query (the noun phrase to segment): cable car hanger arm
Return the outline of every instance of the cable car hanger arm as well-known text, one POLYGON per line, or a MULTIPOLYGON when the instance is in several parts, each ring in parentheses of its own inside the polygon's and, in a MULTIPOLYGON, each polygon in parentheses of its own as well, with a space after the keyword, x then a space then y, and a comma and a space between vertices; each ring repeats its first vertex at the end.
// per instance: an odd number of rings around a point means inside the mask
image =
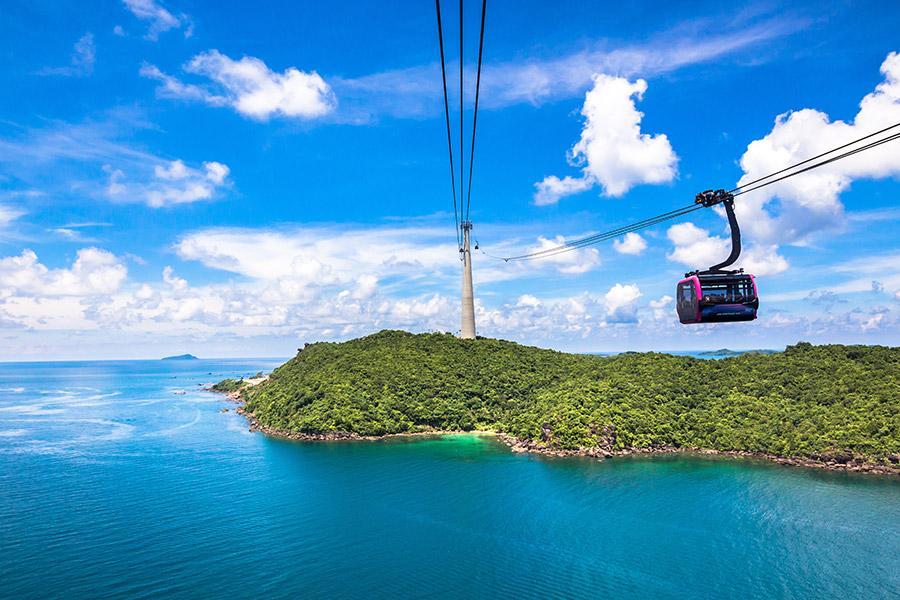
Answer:
POLYGON ((692 274, 706 274, 732 272, 738 272, 742 271, 725 271, 725 267, 732 265, 739 257, 742 250, 740 228, 734 210, 734 194, 723 189, 717 190, 707 190, 698 194, 695 199, 695 204, 700 204, 705 207, 711 207, 722 203, 725 209, 731 233, 731 251, 728 257, 722 262, 712 266, 704 272, 697 271, 692 274))

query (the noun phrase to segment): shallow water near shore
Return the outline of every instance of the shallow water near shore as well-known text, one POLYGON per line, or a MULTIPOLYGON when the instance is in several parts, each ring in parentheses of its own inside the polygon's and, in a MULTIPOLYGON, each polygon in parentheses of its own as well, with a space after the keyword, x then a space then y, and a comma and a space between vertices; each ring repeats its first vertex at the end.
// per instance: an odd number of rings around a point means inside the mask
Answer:
POLYGON ((227 398, 201 391, 200 384, 271 369, 282 361, 269 360, 0 364, 0 597, 314 597, 405 596, 596 597, 604 595, 664 598, 884 598, 900 596, 900 478, 785 467, 755 460, 677 455, 623 457, 605 461, 515 454, 489 435, 401 438, 373 442, 296 443, 252 434, 227 398))

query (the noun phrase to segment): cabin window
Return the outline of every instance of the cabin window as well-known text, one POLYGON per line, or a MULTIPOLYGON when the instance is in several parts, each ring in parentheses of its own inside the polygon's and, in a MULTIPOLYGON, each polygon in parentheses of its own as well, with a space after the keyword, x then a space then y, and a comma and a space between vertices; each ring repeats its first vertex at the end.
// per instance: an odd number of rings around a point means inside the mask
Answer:
POLYGON ((690 282, 679 284, 677 296, 678 309, 682 311, 693 311, 693 286, 690 282))

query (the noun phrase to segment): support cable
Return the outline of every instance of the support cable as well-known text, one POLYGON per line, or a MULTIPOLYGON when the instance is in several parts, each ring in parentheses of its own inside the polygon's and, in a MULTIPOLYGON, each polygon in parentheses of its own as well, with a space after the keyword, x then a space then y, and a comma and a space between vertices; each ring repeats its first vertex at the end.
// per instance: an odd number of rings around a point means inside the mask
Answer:
POLYGON ((635 231, 649 227, 665 221, 679 217, 704 207, 692 204, 684 207, 605 232, 570 241, 558 246, 526 254, 502 258, 505 262, 523 260, 529 260, 544 258, 598 243, 635 231))
POLYGON ((471 141, 468 180, 468 186, 466 207, 465 214, 465 220, 469 222, 471 200, 472 178, 474 158, 475 142, 477 127, 477 120, 479 104, 481 71, 482 67, 483 48, 485 25, 486 6, 487 0, 482 0, 482 6, 477 69, 475 98, 473 118, 473 127, 471 141))
POLYGON ((462 242, 460 238, 459 214, 461 211, 457 209, 457 197, 455 181, 455 170, 454 166, 451 127, 449 113, 449 104, 444 50, 441 15, 440 0, 436 0, 436 9, 440 52, 443 92, 449 159, 455 228, 455 232, 458 248, 462 246, 462 242))
POLYGON ((463 10, 464 0, 459 0, 459 166, 460 184, 459 188, 460 192, 460 215, 461 219, 463 215, 462 198, 462 194, 465 186, 464 177, 464 100, 463 92, 464 88, 464 76, 463 37, 464 27, 463 10))

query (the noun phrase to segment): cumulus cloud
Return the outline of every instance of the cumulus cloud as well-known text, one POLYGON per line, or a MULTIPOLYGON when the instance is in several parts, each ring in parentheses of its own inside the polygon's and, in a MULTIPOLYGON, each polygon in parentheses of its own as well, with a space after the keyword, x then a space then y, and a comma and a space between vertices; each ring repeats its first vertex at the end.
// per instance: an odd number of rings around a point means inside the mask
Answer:
POLYGON ((623 238, 615 240, 613 244, 614 249, 621 254, 634 255, 639 255, 647 248, 647 244, 643 237, 638 234, 633 232, 628 232, 623 238))
MULTIPOLYGON (((730 237, 720 237, 711 235, 708 231, 690 222, 676 224, 669 228, 667 236, 674 245, 672 252, 667 255, 668 259, 694 269, 703 269, 719 263, 729 255, 731 248, 730 237)), ((731 268, 743 268, 748 272, 761 276, 779 274, 789 268, 789 262, 777 253, 777 246, 756 244, 744 249, 739 259, 731 268)))
POLYGON ((535 184, 534 204, 539 206, 555 204, 563 197, 579 193, 591 189, 595 183, 587 177, 577 177, 566 176, 561 179, 559 177, 551 175, 546 177, 542 181, 535 184))
POLYGON ((650 301, 649 306, 652 312, 653 319, 656 321, 674 321, 676 313, 675 313, 673 304, 673 297, 664 294, 662 297, 656 300, 650 301))
POLYGON ((35 296, 82 296, 100 294, 108 294, 116 291, 127 276, 127 269, 116 256, 107 251, 96 248, 85 248, 78 251, 75 261, 70 269, 51 269, 40 263, 34 251, 25 249, 19 256, 13 256, 0 259, 0 297, 8 296, 14 293, 35 296))
POLYGON ((143 202, 152 207, 157 208, 212 199, 220 189, 228 184, 229 166, 213 161, 203 163, 200 169, 188 167, 181 159, 157 164, 153 167, 153 176, 138 182, 128 182, 124 171, 105 165, 109 176, 106 192, 111 199, 122 201, 136 201, 143 202))
MULTIPOLYGON (((900 153, 891 142, 861 153, 740 196, 734 205, 748 248, 740 264, 749 270, 756 269, 760 274, 781 272, 788 268, 788 262, 778 253, 781 244, 807 245, 812 237, 825 231, 842 229, 847 219, 840 196, 857 179, 878 179, 900 175, 900 153)), ((823 112, 808 108, 778 115, 771 131, 763 137, 750 143, 739 161, 744 173, 737 184, 742 185, 863 136, 900 122, 900 53, 890 52, 879 68, 885 79, 861 100, 857 113, 851 122, 832 120, 823 112)), ((677 247, 668 257, 684 264, 706 263, 712 254, 726 256, 717 250, 728 246, 725 239, 710 237, 706 231, 687 223, 670 227, 669 237, 677 247)), ((874 214, 862 215, 863 219, 884 218, 874 214)))
POLYGON ((668 255, 668 259, 689 266, 703 268, 720 262, 728 256, 730 240, 710 235, 708 231, 697 226, 693 223, 687 222, 671 226, 666 235, 675 246, 674 250, 668 255))
MULTIPOLYGON (((97 248, 84 248, 67 268, 48 268, 30 251, 0 259, 0 318, 5 327, 28 328, 31 341, 39 335, 78 330, 83 336, 94 330, 108 341, 112 331, 116 340, 139 340, 151 332, 155 340, 235 340, 236 348, 246 348, 244 340, 286 340, 289 348, 299 340, 338 339, 369 333, 380 328, 455 331, 459 316, 457 291, 418 291, 405 286, 402 293, 374 274, 344 271, 323 262, 315 271, 332 273, 327 283, 315 275, 299 294, 284 284, 303 280, 262 272, 262 276, 194 286, 167 266, 156 281, 129 282, 120 258, 97 248)), ((712 333, 703 327, 686 332, 676 324, 671 295, 645 301, 641 290, 635 283, 618 283, 599 293, 584 292, 562 297, 542 297, 523 293, 511 302, 486 305, 479 298, 475 307, 480 333, 523 340, 542 340, 553 346, 582 339, 590 350, 613 338, 630 339, 636 334, 656 347, 661 339, 680 340, 687 333, 696 337, 712 333)), ((900 307, 875 307, 838 314, 796 315, 770 309, 754 327, 754 331, 774 331, 789 336, 844 333, 871 336, 897 326, 900 307)))
MULTIPOLYGON (((148 29, 144 38, 151 41, 156 41, 161 33, 174 29, 185 27, 184 36, 191 37, 193 30, 193 26, 189 17, 183 13, 175 15, 155 0, 123 0, 125 7, 137 18, 148 23, 148 29)), ((117 36, 124 33, 116 32, 117 36)), ((117 25, 118 30, 122 29, 117 25)))
MULTIPOLYGON (((777 252, 783 244, 806 245, 815 234, 843 227, 847 219, 839 196, 857 179, 878 179, 900 175, 900 152, 889 143, 740 196, 734 206, 745 238, 750 246, 739 264, 750 270, 756 269, 760 274, 781 272, 788 268, 788 261, 777 252)), ((823 112, 809 108, 777 115, 772 131, 747 146, 740 163, 744 173, 737 185, 742 185, 900 121, 900 54, 892 51, 880 66, 885 79, 860 101, 859 109, 851 122, 833 121, 823 112)), ((708 257, 727 245, 727 240, 709 236, 707 232, 688 222, 669 228, 669 237, 676 246, 668 258, 684 264, 696 265, 695 255, 701 263, 708 262, 708 257)), ((882 218, 882 215, 863 215, 863 218, 882 218)))
POLYGON ((640 305, 642 294, 637 285, 616 283, 604 294, 580 293, 569 297, 540 299, 530 294, 521 295, 513 302, 490 308, 476 302, 476 320, 481 331, 490 331, 495 334, 545 337, 559 340, 559 336, 585 338, 600 331, 608 332, 612 329, 634 327, 641 319, 640 315, 642 311, 652 319, 657 307, 640 305))
POLYGON ((213 106, 229 106, 244 116, 258 120, 266 120, 274 116, 299 119, 315 119, 326 115, 334 110, 337 100, 331 88, 316 71, 305 72, 291 67, 280 73, 273 71, 259 58, 245 56, 236 61, 214 49, 197 55, 184 66, 185 72, 207 78, 212 85, 201 85, 185 83, 150 64, 143 65, 139 73, 144 77, 157 80, 161 83, 156 92, 161 97, 200 101, 213 106))
POLYGON ((175 276, 174 269, 170 266, 166 266, 163 271, 163 281, 172 289, 178 291, 187 289, 188 283, 185 279, 175 276))
POLYGON ((650 135, 641 131, 642 113, 637 110, 635 100, 641 100, 647 89, 646 81, 639 79, 633 83, 624 78, 600 74, 594 77, 594 87, 587 93, 581 114, 586 118, 580 139, 570 151, 569 162, 574 166, 582 166, 582 174, 580 178, 550 176, 536 184, 535 204, 554 204, 562 197, 600 185, 605 196, 620 197, 636 185, 665 183, 673 180, 677 173, 677 157, 665 134, 650 135))
POLYGON ((604 297, 607 313, 607 321, 613 323, 632 323, 637 321, 637 301, 642 295, 638 286, 634 284, 624 284, 617 283, 606 293, 604 297))
MULTIPOLYGON (((807 242, 810 236, 823 230, 841 227, 845 217, 840 194, 849 188, 854 180, 886 178, 900 174, 900 152, 889 143, 856 155, 796 176, 742 196, 735 206, 739 217, 750 235, 761 242, 782 244, 807 242), (777 198, 777 211, 771 206, 777 198)), ((749 144, 740 161, 744 174, 737 184, 743 184, 881 129, 900 121, 900 54, 891 52, 880 67, 884 80, 861 100, 857 114, 851 122, 832 120, 823 112, 808 108, 778 115, 771 131, 762 138, 749 144)))

